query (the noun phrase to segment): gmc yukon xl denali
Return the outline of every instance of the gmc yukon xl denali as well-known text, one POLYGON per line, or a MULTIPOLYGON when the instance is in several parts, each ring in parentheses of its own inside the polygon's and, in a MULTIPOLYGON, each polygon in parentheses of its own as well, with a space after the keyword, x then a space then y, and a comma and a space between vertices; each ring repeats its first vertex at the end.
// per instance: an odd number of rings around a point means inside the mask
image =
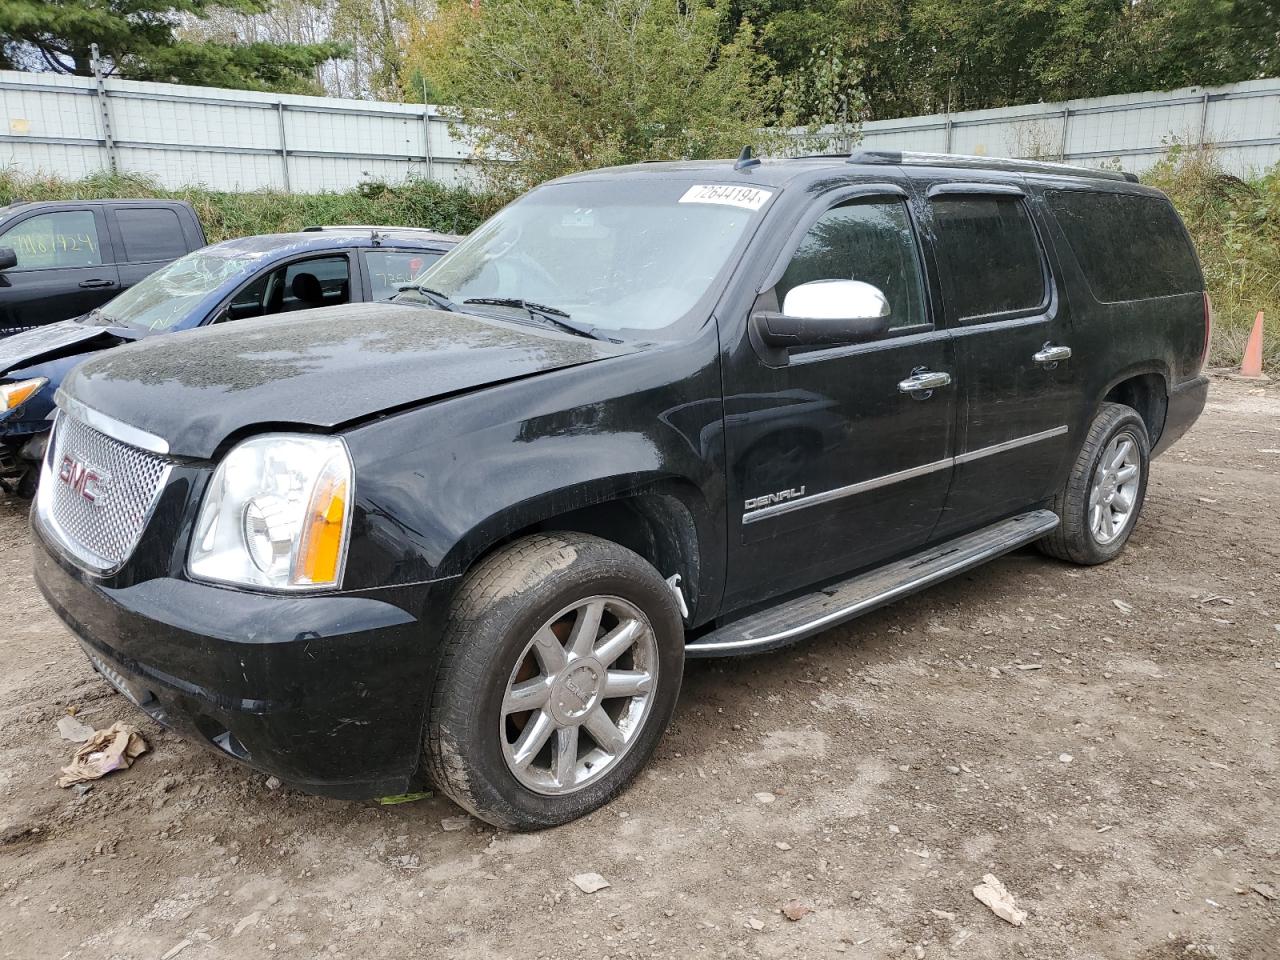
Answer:
POLYGON ((746 154, 736 162, 653 163, 576 175, 537 188, 496 215, 391 301, 295 313, 121 347, 77 367, 64 383, 33 517, 36 575, 44 594, 104 677, 155 719, 210 747, 308 790, 349 798, 406 794, 430 782, 479 818, 515 830, 559 825, 607 803, 649 759, 675 707, 685 658, 756 653, 782 647, 1028 543, 1074 564, 1101 564, 1120 552, 1139 517, 1152 457, 1176 441, 1203 410, 1209 309, 1193 245, 1166 197, 1122 174, 1012 161, 879 153, 760 162, 746 154))

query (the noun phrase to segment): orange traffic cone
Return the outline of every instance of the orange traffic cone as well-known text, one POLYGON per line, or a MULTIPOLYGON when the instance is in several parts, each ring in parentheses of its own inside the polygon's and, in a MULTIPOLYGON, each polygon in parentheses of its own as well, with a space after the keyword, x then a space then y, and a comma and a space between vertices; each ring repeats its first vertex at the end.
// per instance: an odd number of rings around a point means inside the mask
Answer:
POLYGON ((1262 358, 1263 336, 1264 313, 1259 311, 1245 349, 1241 370, 1241 376, 1248 378, 1262 378, 1262 358))

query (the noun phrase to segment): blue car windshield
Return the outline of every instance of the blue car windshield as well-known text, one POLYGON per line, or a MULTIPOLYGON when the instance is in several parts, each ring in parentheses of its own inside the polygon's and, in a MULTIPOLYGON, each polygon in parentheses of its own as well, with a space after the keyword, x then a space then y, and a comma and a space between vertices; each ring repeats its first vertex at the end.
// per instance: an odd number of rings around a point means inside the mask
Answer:
POLYGON ((250 274, 261 258, 253 256, 221 256, 205 250, 191 253, 176 260, 145 278, 98 310, 97 316, 111 324, 150 332, 172 330, 183 322, 198 303, 229 281, 250 274))

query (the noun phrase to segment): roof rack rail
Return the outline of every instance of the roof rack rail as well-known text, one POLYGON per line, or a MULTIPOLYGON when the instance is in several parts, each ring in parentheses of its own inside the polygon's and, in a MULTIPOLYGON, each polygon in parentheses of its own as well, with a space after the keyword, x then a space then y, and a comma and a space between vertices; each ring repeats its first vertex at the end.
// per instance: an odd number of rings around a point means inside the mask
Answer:
POLYGON ((917 152, 858 149, 849 154, 846 162, 854 164, 889 164, 928 165, 958 167, 1017 172, 1066 175, 1136 183, 1140 179, 1133 173, 1077 166, 1061 163, 1019 159, 917 152))

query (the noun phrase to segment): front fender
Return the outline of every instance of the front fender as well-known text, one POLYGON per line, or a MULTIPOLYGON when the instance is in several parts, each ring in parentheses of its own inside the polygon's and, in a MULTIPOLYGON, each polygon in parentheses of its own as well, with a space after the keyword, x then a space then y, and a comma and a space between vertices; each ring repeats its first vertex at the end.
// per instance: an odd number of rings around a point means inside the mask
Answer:
POLYGON ((48 431, 51 426, 50 414, 55 410, 54 396, 67 373, 76 365, 95 353, 89 353, 69 356, 12 370, 5 376, 6 380, 15 381, 41 377, 49 381, 19 408, 6 415, 0 415, 0 436, 25 436, 48 431))
POLYGON ((356 589, 457 576, 492 546, 516 532, 570 512, 641 493, 675 493, 693 517, 704 559, 699 595, 716 595, 723 568, 724 496, 722 420, 714 330, 710 337, 671 348, 655 348, 609 361, 561 370, 475 392, 362 425, 345 434, 356 468, 356 500, 345 587, 356 589))

